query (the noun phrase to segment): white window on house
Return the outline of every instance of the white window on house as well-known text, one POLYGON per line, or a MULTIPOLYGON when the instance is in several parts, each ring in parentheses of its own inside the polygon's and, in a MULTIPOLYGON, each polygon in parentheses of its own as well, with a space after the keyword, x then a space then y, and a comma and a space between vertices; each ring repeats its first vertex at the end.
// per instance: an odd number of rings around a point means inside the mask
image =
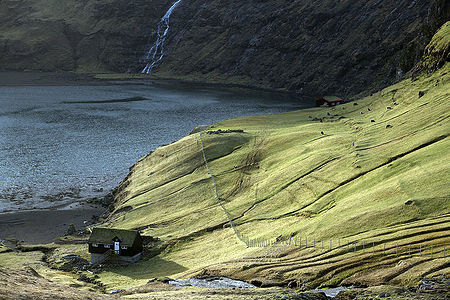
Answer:
POLYGON ((114 242, 114 250, 115 254, 120 254, 120 242, 114 242))

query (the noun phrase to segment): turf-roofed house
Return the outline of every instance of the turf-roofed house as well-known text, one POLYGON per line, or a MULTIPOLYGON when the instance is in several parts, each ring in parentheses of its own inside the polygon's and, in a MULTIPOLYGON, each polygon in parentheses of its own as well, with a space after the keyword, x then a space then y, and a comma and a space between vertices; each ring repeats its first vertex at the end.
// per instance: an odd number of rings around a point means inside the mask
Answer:
POLYGON ((133 263, 138 261, 141 257, 143 249, 143 239, 138 231, 106 228, 96 227, 98 228, 94 228, 88 241, 89 249, 91 256, 91 263, 95 264, 109 261, 112 262, 118 262, 133 263))

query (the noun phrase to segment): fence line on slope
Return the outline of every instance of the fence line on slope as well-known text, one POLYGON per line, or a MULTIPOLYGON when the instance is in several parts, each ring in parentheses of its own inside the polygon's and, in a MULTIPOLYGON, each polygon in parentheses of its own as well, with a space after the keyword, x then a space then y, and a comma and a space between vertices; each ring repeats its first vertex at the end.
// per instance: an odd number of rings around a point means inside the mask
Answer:
POLYGON ((268 239, 260 238, 248 240, 249 247, 257 247, 261 248, 268 247, 281 247, 279 246, 296 247, 306 249, 317 249, 330 252, 336 250, 340 250, 345 253, 376 254, 389 255, 397 257, 401 256, 412 257, 416 257, 445 258, 449 256, 449 248, 450 244, 446 242, 432 245, 428 243, 415 243, 413 242, 401 245, 396 242, 379 242, 367 240, 362 240, 349 242, 348 240, 339 239, 321 240, 319 241, 314 238, 312 239, 305 236, 304 238, 290 237, 287 239, 283 239, 280 235, 276 238, 268 239))
MULTIPOLYGON (((246 244, 247 247, 257 247, 262 248, 267 247, 288 246, 318 249, 331 251, 340 249, 348 253, 362 251, 362 253, 371 253, 374 255, 380 252, 385 255, 390 255, 391 250, 397 256, 402 255, 402 249, 404 256, 406 249, 409 256, 429 256, 433 259, 433 253, 437 257, 438 254, 442 254, 441 257, 448 257, 448 244, 432 245, 413 244, 413 248, 410 243, 407 248, 405 245, 399 247, 397 241, 395 247, 386 248, 387 243, 381 243, 373 241, 367 242, 364 240, 348 242, 341 244, 341 238, 337 239, 338 247, 333 247, 333 243, 336 239, 331 239, 326 241, 322 240, 318 241, 314 238, 310 238, 308 243, 308 237, 306 236, 303 238, 294 236, 291 234, 288 239, 283 239, 282 234, 275 238, 261 238, 251 239, 245 235, 241 234, 236 227, 230 214, 224 205, 220 203, 222 209, 226 215, 230 226, 239 240, 246 244), (437 252, 436 250, 439 247, 443 248, 437 252), (382 244, 382 249, 375 247, 381 247, 382 244), (435 252, 432 251, 434 247, 435 252)), ((202 132, 199 133, 203 158, 208 172, 211 177, 213 183, 216 203, 220 201, 220 196, 218 192, 215 176, 209 165, 206 155, 205 147, 202 135, 202 132)), ((257 197, 255 190, 255 199, 257 197)))
MULTIPOLYGON (((206 167, 208 172, 211 177, 213 183, 215 196, 216 196, 216 202, 220 202, 220 196, 218 192, 217 185, 215 180, 215 176, 210 167, 207 159, 206 154, 205 148, 202 136, 202 132, 199 133, 201 145, 201 149, 206 167)), ((246 244, 247 247, 249 247, 249 239, 242 235, 239 231, 234 224, 233 220, 229 212, 221 202, 220 206, 226 215, 231 228, 232 228, 237 238, 241 241, 246 244)))
POLYGON ((216 197, 216 201, 220 201, 220 196, 218 192, 217 185, 215 180, 215 176, 209 166, 206 155, 204 144, 202 136, 202 132, 199 133, 201 144, 201 148, 205 164, 206 167, 208 172, 211 177, 213 183, 215 195, 216 197))

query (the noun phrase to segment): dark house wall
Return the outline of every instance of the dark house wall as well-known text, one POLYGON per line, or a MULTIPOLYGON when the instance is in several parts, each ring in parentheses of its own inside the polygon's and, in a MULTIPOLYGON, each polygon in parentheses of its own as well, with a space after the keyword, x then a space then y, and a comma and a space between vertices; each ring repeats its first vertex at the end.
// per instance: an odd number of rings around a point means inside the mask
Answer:
POLYGON ((111 248, 105 248, 104 245, 100 244, 98 244, 98 247, 93 247, 91 242, 90 244, 89 242, 89 247, 88 249, 89 253, 102 254, 106 252, 112 248, 112 245, 111 248))
POLYGON ((132 256, 138 253, 143 251, 143 241, 142 237, 138 234, 131 248, 130 247, 126 253, 131 253, 126 255, 124 251, 124 255, 128 256, 132 256))

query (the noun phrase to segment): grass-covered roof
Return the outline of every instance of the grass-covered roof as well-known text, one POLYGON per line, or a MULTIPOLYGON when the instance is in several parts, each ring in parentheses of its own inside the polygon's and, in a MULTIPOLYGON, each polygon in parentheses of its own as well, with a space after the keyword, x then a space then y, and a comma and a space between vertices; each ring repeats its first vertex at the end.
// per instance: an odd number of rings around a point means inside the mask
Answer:
POLYGON ((136 231, 130 230, 116 229, 96 227, 93 230, 88 242, 91 243, 112 243, 114 238, 117 237, 121 240, 121 244, 131 246, 134 242, 139 233, 136 231))
POLYGON ((323 98, 329 101, 339 101, 343 100, 342 98, 335 96, 324 96, 323 98))

